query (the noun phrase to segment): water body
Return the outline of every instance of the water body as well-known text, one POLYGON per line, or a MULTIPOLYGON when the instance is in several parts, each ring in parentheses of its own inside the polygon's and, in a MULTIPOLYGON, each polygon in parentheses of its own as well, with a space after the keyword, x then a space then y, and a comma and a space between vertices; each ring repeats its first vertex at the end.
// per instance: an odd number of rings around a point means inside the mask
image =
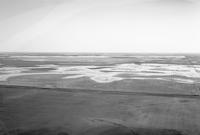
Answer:
MULTIPOLYGON (((9 78, 19 76, 34 75, 57 74, 67 75, 61 79, 72 79, 84 77, 88 77, 89 78, 97 83, 110 83, 116 81, 120 81, 125 79, 138 80, 144 80, 151 79, 165 81, 172 81, 179 83, 186 83, 190 84, 195 83, 200 83, 200 76, 199 72, 200 70, 200 66, 196 61, 194 66, 185 61, 185 64, 179 64, 181 63, 173 64, 167 63, 168 60, 175 61, 180 60, 178 61, 182 61, 187 57, 180 55, 131 55, 127 56, 121 54, 117 60, 121 60, 120 63, 113 63, 115 64, 105 66, 105 65, 96 66, 96 65, 89 65, 75 65, 77 66, 61 64, 63 65, 55 64, 45 64, 37 65, 33 67, 26 67, 4 66, 0 67, 0 81, 7 81, 9 78), (129 57, 130 60, 137 57, 138 61, 134 62, 130 62, 126 63, 128 61, 121 61, 122 57, 129 57), (146 60, 152 60, 149 62, 146 60), (163 64, 163 61, 167 62, 163 64)), ((26 61, 32 62, 39 61, 67 61, 75 59, 82 62, 82 63, 98 59, 104 60, 109 59, 112 61, 112 55, 53 55, 47 56, 49 55, 28 55, 22 54, 24 55, 13 55, 9 56, 10 59, 26 61)))

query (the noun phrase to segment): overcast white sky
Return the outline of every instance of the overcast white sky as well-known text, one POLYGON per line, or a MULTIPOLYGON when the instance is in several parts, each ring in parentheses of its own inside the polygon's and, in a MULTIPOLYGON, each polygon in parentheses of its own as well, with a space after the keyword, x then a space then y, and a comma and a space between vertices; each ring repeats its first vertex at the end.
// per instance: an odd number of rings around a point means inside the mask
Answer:
POLYGON ((186 52, 191 53, 200 53, 200 3, 196 0, 0 0, 0 51, 12 51, 47 52, 138 52, 171 53, 178 52, 182 53, 186 52))

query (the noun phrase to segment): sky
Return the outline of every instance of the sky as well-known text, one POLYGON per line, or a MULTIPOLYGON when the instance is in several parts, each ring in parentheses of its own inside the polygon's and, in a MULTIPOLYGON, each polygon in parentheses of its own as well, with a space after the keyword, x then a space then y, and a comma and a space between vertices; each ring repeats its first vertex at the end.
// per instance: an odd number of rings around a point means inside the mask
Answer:
POLYGON ((0 0, 0 52, 112 52, 145 53, 200 53, 200 2, 197 0, 0 0))

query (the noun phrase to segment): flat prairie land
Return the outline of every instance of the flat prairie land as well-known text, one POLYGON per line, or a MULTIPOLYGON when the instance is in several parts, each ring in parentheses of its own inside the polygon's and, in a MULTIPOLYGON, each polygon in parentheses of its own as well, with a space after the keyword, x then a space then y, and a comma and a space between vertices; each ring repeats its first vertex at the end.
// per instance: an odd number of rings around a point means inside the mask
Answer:
POLYGON ((200 74, 200 55, 180 54, 168 54, 164 55, 152 54, 44 54, 42 53, 38 54, 30 53, 28 54, 10 53, 0 55, 0 134, 5 135, 200 135, 200 74))

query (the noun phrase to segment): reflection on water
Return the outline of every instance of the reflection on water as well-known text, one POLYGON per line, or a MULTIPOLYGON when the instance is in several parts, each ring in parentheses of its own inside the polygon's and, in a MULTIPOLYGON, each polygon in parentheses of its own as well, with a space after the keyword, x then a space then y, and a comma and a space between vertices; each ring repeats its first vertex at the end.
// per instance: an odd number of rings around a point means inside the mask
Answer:
POLYGON ((6 81, 8 78, 16 76, 32 75, 51 74, 60 74, 65 75, 67 76, 62 78, 65 79, 71 79, 75 78, 88 77, 96 82, 101 83, 109 83, 115 81, 119 81, 125 79, 135 79, 139 80, 144 79, 154 79, 159 80, 170 81, 172 80, 178 83, 199 83, 200 75, 197 71, 200 71, 200 65, 184 65, 168 64, 146 63, 140 64, 128 63, 126 64, 118 64, 110 66, 71 66, 49 65, 39 65, 36 67, 1 67, 0 70, 0 81, 6 81))

